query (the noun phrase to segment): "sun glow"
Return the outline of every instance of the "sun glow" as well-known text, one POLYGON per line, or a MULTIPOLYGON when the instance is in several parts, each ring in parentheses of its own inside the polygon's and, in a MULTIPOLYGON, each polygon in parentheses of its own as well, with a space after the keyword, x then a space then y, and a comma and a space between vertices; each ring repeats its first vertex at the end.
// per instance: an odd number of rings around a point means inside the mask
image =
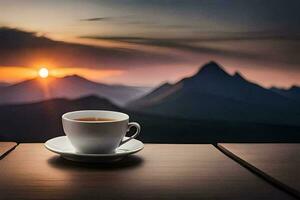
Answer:
POLYGON ((49 70, 48 69, 43 67, 44 68, 39 69, 39 72, 38 73, 41 78, 47 78, 49 74, 49 70))

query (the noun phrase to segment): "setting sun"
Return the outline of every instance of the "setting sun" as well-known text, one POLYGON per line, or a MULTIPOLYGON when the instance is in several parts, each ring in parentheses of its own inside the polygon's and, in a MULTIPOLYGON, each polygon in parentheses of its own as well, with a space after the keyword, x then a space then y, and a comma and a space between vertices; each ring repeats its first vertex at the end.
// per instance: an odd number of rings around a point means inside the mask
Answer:
POLYGON ((42 78, 47 78, 49 74, 49 72, 47 68, 41 68, 39 71, 39 76, 42 78))

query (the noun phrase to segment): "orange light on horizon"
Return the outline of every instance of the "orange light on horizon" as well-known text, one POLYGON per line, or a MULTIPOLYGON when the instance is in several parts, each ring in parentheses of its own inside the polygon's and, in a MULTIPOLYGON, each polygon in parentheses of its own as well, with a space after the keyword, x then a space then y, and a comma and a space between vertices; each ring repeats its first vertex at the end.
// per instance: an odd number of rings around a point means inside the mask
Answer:
POLYGON ((35 78, 38 76, 38 72, 36 69, 27 67, 11 67, 1 66, 0 69, 0 82, 3 81, 3 82, 14 83, 21 81, 35 78))
POLYGON ((88 79, 96 81, 100 81, 107 78, 112 77, 119 76, 123 74, 124 72, 123 70, 115 69, 94 69, 82 68, 78 67, 76 68, 60 68, 50 69, 49 73, 50 73, 51 76, 58 77, 62 77, 76 74, 77 75, 84 77, 88 79))
POLYGON ((49 70, 47 68, 43 67, 44 68, 39 69, 38 73, 41 78, 47 78, 49 75, 49 70))
POLYGON ((49 76, 59 78, 75 74, 94 81, 105 81, 103 82, 109 81, 111 77, 118 77, 124 73, 124 70, 114 69, 94 69, 82 68, 78 67, 76 68, 60 67, 54 68, 53 66, 45 65, 36 65, 36 67, 12 67, 0 66, 0 82, 15 83, 22 81, 36 78, 40 78, 43 82, 47 80, 48 83, 49 79, 49 76))

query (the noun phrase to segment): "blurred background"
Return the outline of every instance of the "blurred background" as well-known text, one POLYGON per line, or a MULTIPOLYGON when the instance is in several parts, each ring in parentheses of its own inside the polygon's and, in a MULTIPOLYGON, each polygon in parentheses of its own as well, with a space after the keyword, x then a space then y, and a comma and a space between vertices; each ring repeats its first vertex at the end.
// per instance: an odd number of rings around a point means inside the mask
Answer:
POLYGON ((50 138, 63 134, 61 123, 61 115, 69 111, 87 109, 99 109, 114 110, 128 113, 133 121, 138 121, 142 126, 141 139, 145 142, 168 143, 264 142, 300 142, 300 59, 299 55, 300 41, 300 14, 298 10, 300 2, 296 0, 251 1, 197 0, 111 0, 86 1, 72 0, 0 0, 0 141, 43 142, 50 138))

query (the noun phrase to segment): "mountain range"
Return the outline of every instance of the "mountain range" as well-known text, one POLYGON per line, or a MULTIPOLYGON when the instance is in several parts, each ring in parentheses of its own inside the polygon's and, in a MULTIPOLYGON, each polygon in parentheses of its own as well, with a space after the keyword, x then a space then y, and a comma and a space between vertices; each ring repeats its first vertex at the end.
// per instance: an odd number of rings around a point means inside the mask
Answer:
POLYGON ((101 109, 119 111, 127 113, 130 117, 130 121, 136 121, 141 125, 142 129, 141 133, 139 137, 143 142, 166 143, 206 143, 229 142, 300 142, 300 126, 281 125, 262 123, 245 122, 221 120, 194 120, 181 118, 167 117, 137 112, 122 108, 115 105, 108 100, 97 96, 87 96, 72 100, 62 98, 27 104, 11 105, 4 105, 0 106, 0 141, 33 142, 44 142, 49 139, 57 136, 64 135, 61 123, 61 115, 67 112, 76 110, 101 109))
POLYGON ((61 115, 66 112, 77 110, 100 109, 120 111, 129 114, 130 120, 139 122, 143 128, 140 137, 144 142, 167 143, 206 143, 229 142, 300 142, 300 116, 299 87, 294 86, 289 89, 272 88, 268 89, 249 81, 238 72, 232 75, 228 73, 218 64, 214 62, 210 62, 200 68, 198 72, 192 76, 183 79, 173 84, 165 83, 150 92, 146 93, 149 88, 144 88, 96 83, 75 75, 61 78, 34 79, 25 81, 17 84, 0 87, 0 141, 35 142, 43 142, 50 138, 64 134, 61 125, 61 115))
POLYGON ((233 75, 228 74, 221 66, 214 62, 209 62, 201 68, 195 75, 183 79, 174 84, 166 83, 155 89, 150 93, 140 98, 129 103, 128 107, 134 110, 164 116, 185 118, 186 119, 207 119, 250 122, 256 122, 280 124, 300 125, 300 104, 294 97, 300 94, 296 88, 291 91, 279 91, 262 87, 245 79, 242 75, 237 72, 233 75))
POLYGON ((300 87, 296 86, 293 86, 288 89, 284 89, 280 88, 272 87, 271 90, 281 95, 294 100, 299 101, 300 101, 300 87))
POLYGON ((95 95, 106 98, 110 100, 114 103, 118 105, 123 105, 128 102, 140 97, 146 93, 150 88, 142 87, 138 87, 119 85, 110 85, 91 81, 84 78, 76 75, 72 75, 61 78, 49 77, 47 79, 37 78, 29 80, 24 81, 16 84, 4 87, 0 87, 0 104, 12 104, 29 103, 57 98, 66 98, 73 99, 89 95, 95 95))

